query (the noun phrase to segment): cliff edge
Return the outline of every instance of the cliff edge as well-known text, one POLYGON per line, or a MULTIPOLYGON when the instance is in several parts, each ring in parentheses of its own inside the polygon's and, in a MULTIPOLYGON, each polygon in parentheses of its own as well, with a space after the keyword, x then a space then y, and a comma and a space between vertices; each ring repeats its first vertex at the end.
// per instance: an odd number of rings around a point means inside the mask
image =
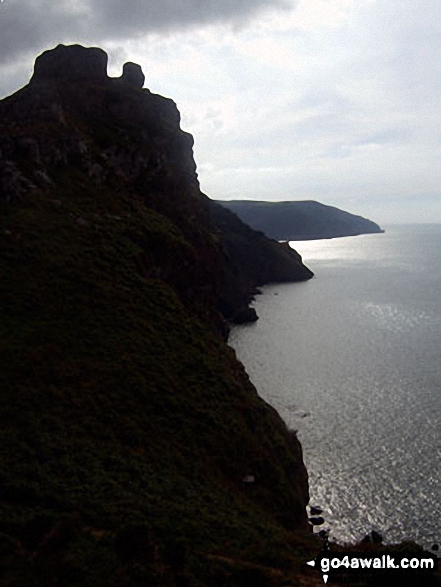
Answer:
POLYGON ((262 275, 256 258, 251 272, 243 273, 245 257, 232 263, 234 244, 225 241, 229 225, 213 218, 208 199, 200 192, 192 150, 193 138, 180 129, 178 109, 172 101, 143 89, 144 74, 136 64, 125 64, 121 78, 107 77, 107 56, 101 49, 62 45, 37 57, 31 83, 0 103, 0 297, 1 301, 0 344, 0 575, 2 584, 33 585, 159 586, 272 584, 297 559, 292 534, 305 529, 308 485, 300 444, 273 409, 259 397, 243 368, 225 342, 227 323, 243 306, 258 281, 311 277, 298 256, 266 239, 258 241, 273 254, 273 268, 262 275), (274 267, 280 251, 280 269, 274 267))

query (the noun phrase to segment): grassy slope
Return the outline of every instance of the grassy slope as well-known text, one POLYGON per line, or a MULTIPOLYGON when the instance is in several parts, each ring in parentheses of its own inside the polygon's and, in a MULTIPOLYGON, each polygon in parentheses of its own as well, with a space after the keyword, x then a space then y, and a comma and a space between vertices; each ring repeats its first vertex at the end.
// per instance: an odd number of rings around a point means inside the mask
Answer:
MULTIPOLYGON (((160 247, 162 257, 186 255, 191 246, 171 222, 136 200, 105 190, 89 189, 73 175, 59 177, 59 189, 50 196, 33 194, 27 200, 3 207, 0 226, 2 315, 0 323, 1 375, 1 527, 0 556, 5 569, 4 584, 32 585, 46 583, 112 585, 133 584, 134 562, 116 555, 119 534, 127 527, 142 525, 150 530, 149 542, 163 550, 173 540, 184 538, 190 553, 190 569, 203 582, 213 563, 205 564, 207 553, 240 556, 256 562, 279 563, 290 553, 285 527, 299 522, 293 508, 304 504, 304 469, 295 470, 301 456, 292 441, 276 413, 259 399, 232 350, 187 310, 171 288, 153 274, 155 249, 160 247), (255 473, 258 483, 252 488, 243 487, 242 478, 246 473, 255 473)), ((168 584, 167 567, 156 559, 154 566, 137 568, 141 576, 159 575, 158 584, 168 584)))

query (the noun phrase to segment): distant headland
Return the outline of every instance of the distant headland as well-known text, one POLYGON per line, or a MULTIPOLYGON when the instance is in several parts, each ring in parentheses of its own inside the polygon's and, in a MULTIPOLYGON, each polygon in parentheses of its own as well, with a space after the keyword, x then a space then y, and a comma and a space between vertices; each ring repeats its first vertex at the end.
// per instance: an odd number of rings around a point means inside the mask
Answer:
POLYGON ((380 233, 384 232, 378 224, 360 216, 349 213, 338 208, 322 204, 316 201, 282 201, 278 202, 243 200, 218 201, 218 203, 232 211, 243 221, 254 229, 264 232, 268 237, 278 240, 306 240, 325 239, 373 233, 380 233))

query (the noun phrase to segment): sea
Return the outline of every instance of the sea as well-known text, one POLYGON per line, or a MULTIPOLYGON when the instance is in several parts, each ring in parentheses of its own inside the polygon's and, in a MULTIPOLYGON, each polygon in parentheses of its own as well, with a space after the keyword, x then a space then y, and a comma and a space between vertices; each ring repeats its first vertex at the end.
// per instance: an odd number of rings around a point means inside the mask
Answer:
POLYGON ((324 240, 290 242, 316 276, 308 282, 266 285, 253 304, 259 316, 258 322, 232 328, 229 342, 246 368, 260 395, 278 411, 290 429, 296 430, 302 445, 309 476, 311 504, 322 507, 325 524, 332 540, 342 543, 358 541, 374 529, 381 534, 386 544, 411 539, 428 548, 441 541, 441 485, 440 480, 441 434, 441 224, 387 226, 385 233, 324 240))

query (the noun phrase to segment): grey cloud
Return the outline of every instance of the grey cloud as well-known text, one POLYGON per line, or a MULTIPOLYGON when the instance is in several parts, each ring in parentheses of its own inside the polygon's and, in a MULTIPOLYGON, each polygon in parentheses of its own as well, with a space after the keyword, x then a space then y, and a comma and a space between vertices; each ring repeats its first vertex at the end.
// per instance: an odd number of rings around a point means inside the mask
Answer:
POLYGON ((233 24, 240 24, 245 22, 259 11, 270 8, 289 8, 292 3, 287 0, 196 0, 93 0, 72 1, 60 0, 56 3, 52 0, 4 0, 0 5, 0 64, 14 61, 21 55, 50 47, 61 42, 85 42, 94 44, 115 39, 134 38, 156 32, 173 31, 198 25, 225 22, 233 24))
POLYGON ((364 135, 352 141, 353 146, 362 146, 371 144, 384 145, 393 143, 395 144, 404 143, 412 139, 412 131, 407 128, 386 128, 378 132, 364 135))
POLYGON ((13 62, 19 56, 50 45, 55 39, 65 37, 70 29, 81 29, 81 16, 73 14, 66 2, 60 2, 56 4, 50 0, 40 0, 36 2, 25 0, 21 2, 14 0, 5 0, 0 6, 0 64, 13 62))

